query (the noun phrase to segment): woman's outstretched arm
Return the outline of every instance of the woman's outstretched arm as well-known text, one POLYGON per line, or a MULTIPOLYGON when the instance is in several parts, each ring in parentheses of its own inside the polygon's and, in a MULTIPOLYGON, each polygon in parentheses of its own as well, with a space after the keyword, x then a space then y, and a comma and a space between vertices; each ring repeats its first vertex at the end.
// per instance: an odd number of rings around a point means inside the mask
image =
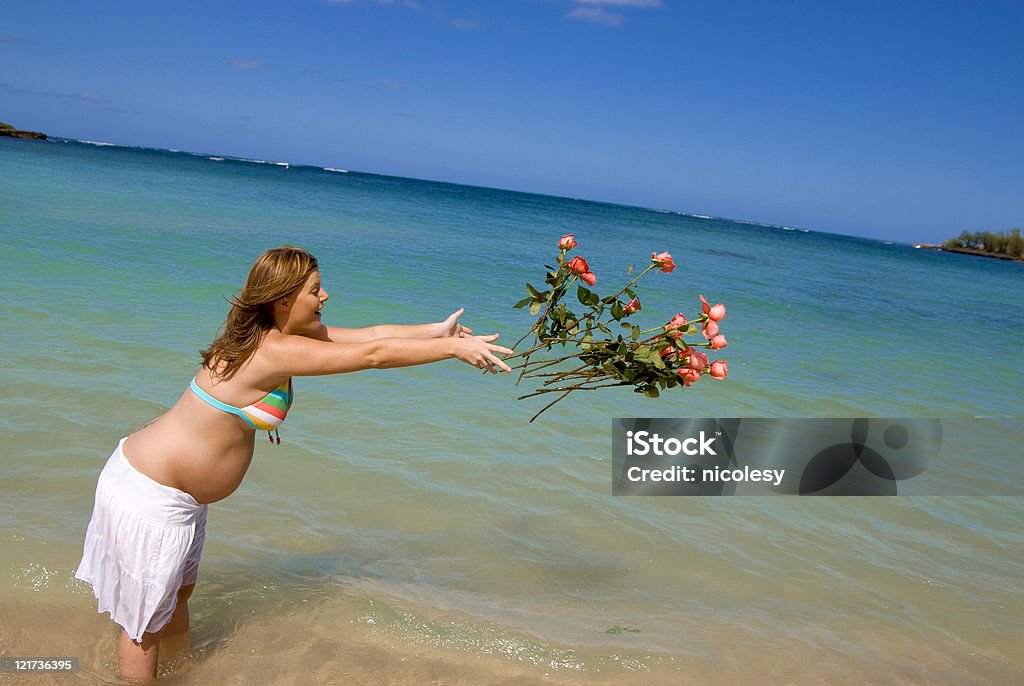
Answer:
POLYGON ((340 343, 301 336, 284 334, 272 331, 268 333, 261 350, 262 362, 271 368, 266 371, 272 375, 307 376, 343 373, 375 368, 392 368, 420 365, 454 358, 481 369, 510 372, 511 368, 496 355, 512 354, 512 350, 493 343, 500 335, 475 336, 471 335, 421 339, 385 338, 356 343, 340 343))
POLYGON ((442 321, 433 323, 413 325, 402 325, 384 324, 361 328, 326 327, 327 339, 333 342, 344 343, 356 343, 367 342, 384 338, 399 338, 412 339, 448 337, 472 333, 472 329, 461 325, 458 320, 463 313, 465 308, 461 308, 442 321))

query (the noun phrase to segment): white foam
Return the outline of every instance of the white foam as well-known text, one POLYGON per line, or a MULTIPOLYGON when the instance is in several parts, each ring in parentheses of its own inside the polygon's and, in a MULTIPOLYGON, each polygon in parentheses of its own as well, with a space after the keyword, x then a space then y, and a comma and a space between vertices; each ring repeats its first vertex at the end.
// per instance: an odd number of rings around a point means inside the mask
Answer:
POLYGON ((344 169, 332 168, 328 167, 324 167, 323 170, 326 171, 340 173, 349 173, 348 170, 344 169))
POLYGON ((86 140, 79 140, 80 143, 89 144, 97 146, 108 147, 119 147, 115 144, 106 142, 86 140))
POLYGON ((225 158, 221 157, 211 156, 207 159, 214 161, 224 161, 225 158))

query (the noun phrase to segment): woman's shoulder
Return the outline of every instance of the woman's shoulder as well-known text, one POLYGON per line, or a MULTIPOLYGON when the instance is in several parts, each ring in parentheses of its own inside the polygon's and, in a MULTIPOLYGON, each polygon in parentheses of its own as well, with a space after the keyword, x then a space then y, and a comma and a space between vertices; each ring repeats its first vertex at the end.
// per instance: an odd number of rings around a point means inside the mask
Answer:
POLYGON ((229 375, 224 374, 225 362, 215 363, 212 367, 204 365, 200 367, 195 376, 197 383, 203 388, 213 390, 220 389, 232 395, 238 393, 246 397, 256 390, 267 392, 279 386, 290 378, 288 374, 275 368, 261 357, 258 352, 243 363, 229 375))

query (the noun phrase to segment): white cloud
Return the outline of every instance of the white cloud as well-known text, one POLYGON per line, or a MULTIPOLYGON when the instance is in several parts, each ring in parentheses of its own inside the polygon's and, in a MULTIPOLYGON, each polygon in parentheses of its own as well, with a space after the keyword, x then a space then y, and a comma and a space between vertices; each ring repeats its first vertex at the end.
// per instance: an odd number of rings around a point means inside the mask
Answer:
POLYGON ((235 58, 231 60, 231 65, 234 69, 247 71, 252 70, 259 70, 268 68, 268 64, 262 60, 256 59, 249 59, 235 58))
POLYGON ((578 7, 567 14, 568 18, 576 19, 607 26, 617 26, 623 24, 624 18, 620 15, 610 13, 599 7, 578 7))

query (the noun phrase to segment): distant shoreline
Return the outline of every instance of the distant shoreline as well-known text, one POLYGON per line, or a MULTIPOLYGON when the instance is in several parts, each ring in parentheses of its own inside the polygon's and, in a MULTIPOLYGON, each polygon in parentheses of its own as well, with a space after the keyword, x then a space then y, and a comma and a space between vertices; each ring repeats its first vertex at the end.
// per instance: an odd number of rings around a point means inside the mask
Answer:
POLYGON ((0 123, 0 136, 4 136, 9 137, 28 140, 45 140, 49 137, 45 134, 40 132, 19 130, 8 124, 0 123))
POLYGON ((954 253, 959 253, 976 256, 992 258, 1008 261, 1013 261, 1024 262, 1024 259, 1014 257, 1009 255, 998 253, 993 253, 978 249, 962 247, 945 247, 941 245, 927 244, 913 244, 913 247, 919 249, 931 249, 954 253))

